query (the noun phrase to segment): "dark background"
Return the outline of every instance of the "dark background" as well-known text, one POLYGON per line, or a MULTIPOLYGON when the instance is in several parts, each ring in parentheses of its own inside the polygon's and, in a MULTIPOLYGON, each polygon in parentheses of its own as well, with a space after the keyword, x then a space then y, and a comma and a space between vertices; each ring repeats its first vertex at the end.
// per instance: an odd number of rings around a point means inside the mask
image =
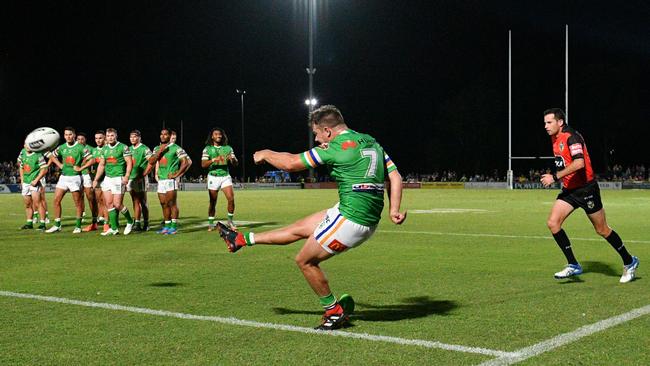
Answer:
MULTIPOLYGON (((507 166, 507 30, 513 31, 513 155, 551 155, 550 142, 543 128, 542 111, 549 107, 564 107, 564 24, 570 26, 570 76, 569 123, 585 136, 597 172, 616 162, 625 165, 650 162, 647 139, 650 134, 650 4, 641 0, 623 1, 359 1, 319 0, 315 53, 315 94, 321 104, 335 104, 341 109, 350 127, 377 137, 403 173, 452 169, 464 173, 500 171, 503 176, 507 166)), ((2 5, 0 44, 0 121, 8 139, 0 147, 0 161, 15 160, 25 135, 35 127, 48 126, 60 129, 69 124, 89 134, 100 128, 117 127, 122 142, 128 143, 128 132, 135 127, 142 131, 144 144, 156 146, 162 123, 178 130, 184 120, 184 146, 197 163, 207 134, 212 125, 226 128, 236 153, 241 154, 240 100, 234 89, 245 88, 246 146, 248 175, 263 173, 269 166, 253 168, 251 152, 264 148, 300 153, 307 148, 306 108, 308 51, 307 14, 305 1, 259 1, 239 1, 25 2, 2 5)), ((523 170, 537 162, 517 162, 515 168, 523 170)), ((192 175, 202 173, 196 163, 192 175)))

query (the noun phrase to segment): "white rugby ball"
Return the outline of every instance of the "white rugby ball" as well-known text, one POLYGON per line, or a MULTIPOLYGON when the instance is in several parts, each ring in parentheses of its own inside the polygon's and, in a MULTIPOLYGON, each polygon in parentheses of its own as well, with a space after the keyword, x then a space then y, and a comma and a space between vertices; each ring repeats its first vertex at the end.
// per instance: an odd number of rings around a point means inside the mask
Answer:
POLYGON ((57 146, 60 140, 60 136, 58 132, 52 128, 48 127, 41 127, 34 130, 28 134, 25 140, 25 145, 28 149, 32 151, 39 152, 49 150, 57 146))

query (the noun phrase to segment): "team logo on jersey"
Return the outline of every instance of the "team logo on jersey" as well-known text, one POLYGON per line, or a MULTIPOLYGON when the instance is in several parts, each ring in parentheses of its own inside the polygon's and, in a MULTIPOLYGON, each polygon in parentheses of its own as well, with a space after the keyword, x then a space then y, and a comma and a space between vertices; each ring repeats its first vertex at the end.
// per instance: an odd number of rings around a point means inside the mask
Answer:
POLYGON ((343 150, 347 150, 349 148, 353 148, 357 147, 357 143, 351 140, 350 140, 343 142, 341 146, 343 150))
POLYGON ((107 163, 116 164, 117 162, 117 158, 116 158, 112 156, 108 157, 107 156, 106 161, 107 163))
POLYGON ((166 157, 164 157, 159 160, 159 165, 161 165, 166 166, 168 161, 166 157))
POLYGON ((70 165, 74 165, 76 161, 74 157, 70 156, 68 156, 65 158, 65 162, 70 165))
POLYGON ((561 142, 560 141, 559 148, 561 152, 564 150, 564 144, 561 142))
POLYGON ((28 173, 31 172, 32 169, 31 168, 29 165, 24 165, 23 170, 28 173))

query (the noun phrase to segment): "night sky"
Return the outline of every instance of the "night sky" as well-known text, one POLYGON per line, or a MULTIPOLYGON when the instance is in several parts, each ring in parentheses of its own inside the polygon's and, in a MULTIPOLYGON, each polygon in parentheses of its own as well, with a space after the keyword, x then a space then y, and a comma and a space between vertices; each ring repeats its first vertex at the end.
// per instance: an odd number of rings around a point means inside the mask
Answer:
MULTIPOLYGON (((570 24, 570 78, 569 121, 585 137, 596 171, 603 171, 608 164, 650 163, 650 6, 645 0, 613 1, 363 1, 319 0, 315 52, 315 94, 321 104, 338 105, 351 128, 376 136, 403 173, 452 169, 463 173, 500 171, 503 176, 507 166, 507 53, 508 29, 513 31, 513 155, 551 155, 550 141, 543 128, 542 111, 549 107, 564 107, 564 24, 570 24)), ((307 110, 304 101, 308 94, 308 43, 306 2, 297 0, 260 1, 167 1, 91 2, 56 1, 45 4, 21 1, 2 5, 0 41, 0 119, 9 143, 1 144, 0 161, 15 160, 27 132, 42 125, 60 129, 68 124, 91 135, 96 129, 117 128, 122 142, 128 143, 128 131, 141 129, 145 145, 155 146, 163 123, 180 131, 180 120, 184 121, 183 145, 197 163, 207 134, 212 126, 225 127, 236 153, 242 153, 240 100, 234 89, 245 89, 246 156, 248 174, 262 174, 269 166, 253 168, 251 152, 263 148, 300 153, 308 147, 307 110)), ((518 170, 551 162, 518 162, 513 166, 518 170)), ((201 174, 196 163, 192 175, 201 174)))

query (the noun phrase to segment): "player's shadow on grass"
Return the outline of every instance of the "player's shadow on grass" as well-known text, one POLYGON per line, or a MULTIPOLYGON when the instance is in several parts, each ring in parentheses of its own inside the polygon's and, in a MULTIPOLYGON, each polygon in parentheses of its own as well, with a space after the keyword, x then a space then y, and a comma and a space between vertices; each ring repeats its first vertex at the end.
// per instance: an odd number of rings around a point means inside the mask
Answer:
MULTIPOLYGON (((401 304, 381 305, 376 305, 365 303, 357 303, 356 309, 351 318, 367 321, 398 321, 408 319, 422 318, 432 315, 437 315, 446 316, 459 305, 454 301, 444 300, 433 300, 426 296, 419 296, 402 299, 401 304)), ((314 311, 296 310, 277 307, 273 309, 276 314, 308 314, 321 315, 323 311, 314 311)))
POLYGON ((585 273, 599 273, 607 276, 614 277, 619 277, 621 274, 621 272, 613 267, 613 266, 602 262, 594 261, 585 261, 587 262, 582 262, 582 266, 585 273))
POLYGON ((184 284, 183 283, 175 282, 155 282, 147 285, 147 286, 154 287, 175 287, 184 286, 184 284))
MULTIPOLYGON (((207 220, 204 219, 200 219, 195 221, 183 221, 182 225, 187 228, 180 227, 182 232, 188 232, 207 231, 207 220), (206 225, 197 225, 202 223, 206 225), (188 227, 193 226, 195 227, 188 227)), ((239 226, 238 229, 243 230, 249 230, 258 227, 266 225, 276 225, 278 222, 257 222, 255 223, 247 223, 249 224, 239 226)), ((217 219, 216 221, 222 221, 225 223, 227 219, 223 219, 221 220, 217 219)))

